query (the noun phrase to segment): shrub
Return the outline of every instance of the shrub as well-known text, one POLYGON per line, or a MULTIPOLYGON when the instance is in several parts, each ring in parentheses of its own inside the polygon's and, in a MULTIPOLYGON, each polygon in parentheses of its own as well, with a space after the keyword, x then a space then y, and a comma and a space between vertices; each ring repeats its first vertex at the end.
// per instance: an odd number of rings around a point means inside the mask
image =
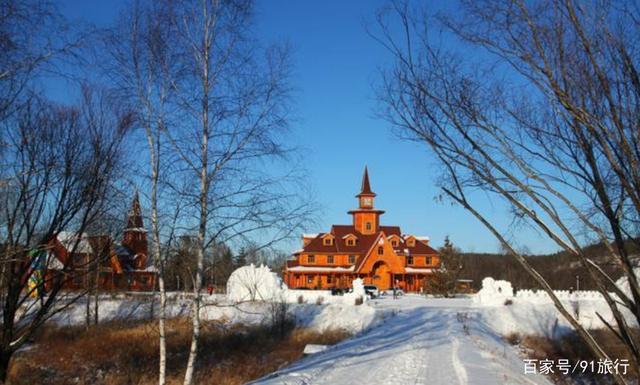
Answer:
POLYGON ((513 345, 517 345, 520 343, 521 339, 520 335, 517 333, 513 332, 505 337, 506 341, 510 344, 513 345))

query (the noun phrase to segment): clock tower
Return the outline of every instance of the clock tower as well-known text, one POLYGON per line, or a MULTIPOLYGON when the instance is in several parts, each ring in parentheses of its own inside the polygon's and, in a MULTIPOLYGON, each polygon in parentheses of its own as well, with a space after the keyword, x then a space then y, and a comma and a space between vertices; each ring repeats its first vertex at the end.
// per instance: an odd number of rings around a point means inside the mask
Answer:
POLYGON ((362 234, 367 235, 377 233, 379 226, 379 216, 383 214, 384 211, 374 209, 374 201, 376 194, 371 190, 367 167, 365 166, 360 193, 356 196, 359 202, 359 208, 348 212, 353 218, 353 224, 356 230, 362 234))

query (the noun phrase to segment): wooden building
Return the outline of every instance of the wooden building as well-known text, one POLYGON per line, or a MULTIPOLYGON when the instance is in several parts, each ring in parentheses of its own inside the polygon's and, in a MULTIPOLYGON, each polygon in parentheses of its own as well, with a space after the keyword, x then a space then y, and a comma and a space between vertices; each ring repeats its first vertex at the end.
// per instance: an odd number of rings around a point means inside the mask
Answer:
POLYGON ((328 232, 316 234, 302 234, 302 248, 294 253, 292 260, 287 261, 283 274, 285 282, 290 288, 326 289, 333 288, 345 289, 351 287, 352 279, 363 278, 365 284, 372 284, 383 290, 396 286, 406 291, 416 292, 420 291, 433 269, 438 268, 440 263, 437 251, 430 247, 428 238, 407 234, 403 234, 399 226, 381 226, 380 218, 384 211, 375 208, 374 202, 376 194, 371 190, 367 167, 365 167, 360 194, 356 195, 358 199, 358 208, 348 212, 352 217, 352 225, 333 225, 328 232))
POLYGON ((148 256, 147 232, 143 224, 143 219, 137 191, 133 198, 132 205, 127 217, 127 223, 124 229, 121 243, 117 244, 110 236, 96 236, 85 234, 80 235, 73 232, 61 232, 49 242, 46 254, 42 255, 47 259, 43 264, 46 268, 46 282, 51 283, 54 276, 64 279, 64 288, 69 289, 85 289, 94 286, 97 279, 99 289, 106 290, 153 291, 157 275, 156 270, 148 256), (96 267, 95 261, 99 261, 96 267))

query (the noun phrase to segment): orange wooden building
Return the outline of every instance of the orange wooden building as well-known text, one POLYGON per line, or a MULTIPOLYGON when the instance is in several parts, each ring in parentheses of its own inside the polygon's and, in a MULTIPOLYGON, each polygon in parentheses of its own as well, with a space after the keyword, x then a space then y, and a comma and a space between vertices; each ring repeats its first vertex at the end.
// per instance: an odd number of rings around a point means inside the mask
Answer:
POLYGON ((303 248, 293 253, 293 259, 288 261, 283 273, 285 283, 291 288, 327 289, 332 288, 345 289, 351 287, 352 279, 363 278, 365 284, 373 284, 383 290, 396 286, 406 291, 420 291, 433 269, 438 268, 440 263, 437 251, 429 246, 429 238, 403 234, 399 226, 381 226, 379 217, 385 212, 375 208, 374 201, 376 194, 371 191, 367 168, 365 167, 362 183, 361 192, 357 195, 359 207, 348 212, 352 217, 352 225, 332 225, 330 232, 315 234, 302 234, 303 248))

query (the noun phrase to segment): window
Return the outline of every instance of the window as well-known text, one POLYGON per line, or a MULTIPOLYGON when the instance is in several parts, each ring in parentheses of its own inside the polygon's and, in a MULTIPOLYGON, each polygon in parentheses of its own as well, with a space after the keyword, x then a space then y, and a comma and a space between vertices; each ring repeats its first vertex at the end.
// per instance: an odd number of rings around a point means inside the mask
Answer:
POLYGON ((327 284, 332 284, 333 282, 333 277, 330 275, 328 275, 326 280, 327 284))
POLYGON ((315 255, 308 255, 307 260, 308 263, 310 264, 314 264, 315 262, 315 255))
POLYGON ((393 247, 397 247, 398 245, 398 244, 397 240, 393 240, 392 239, 391 244, 393 247))
POLYGON ((430 257, 426 257, 426 265, 431 265, 432 263, 432 258, 430 257))
POLYGON ((366 222, 366 226, 365 224, 366 230, 371 230, 371 224, 370 222, 366 222))
POLYGON ((355 240, 352 238, 351 238, 347 240, 347 245, 350 246, 354 246, 355 244, 355 240))
POLYGON ((323 240, 323 244, 325 245, 329 245, 327 246, 333 245, 333 239, 331 238, 326 238, 323 240))
POLYGON ((414 239, 411 239, 407 240, 407 245, 410 247, 414 247, 415 245, 415 241, 414 239))
POLYGON ((328 255, 327 258, 327 263, 330 264, 334 264, 334 256, 332 255, 328 255))
POLYGON ((378 255, 383 255, 384 253, 384 248, 381 246, 379 246, 377 251, 378 255))
POLYGON ((407 278, 407 282, 409 285, 413 284, 413 278, 412 276, 408 276, 407 278))
POLYGON ((355 264, 356 258, 356 256, 354 255, 349 255, 348 259, 348 263, 351 264, 355 264))
POLYGON ((413 265, 414 261, 412 256, 408 256, 410 257, 407 257, 407 265, 413 265))
POLYGON ((307 284, 312 284, 314 282, 315 276, 313 275, 308 275, 307 278, 307 284))

